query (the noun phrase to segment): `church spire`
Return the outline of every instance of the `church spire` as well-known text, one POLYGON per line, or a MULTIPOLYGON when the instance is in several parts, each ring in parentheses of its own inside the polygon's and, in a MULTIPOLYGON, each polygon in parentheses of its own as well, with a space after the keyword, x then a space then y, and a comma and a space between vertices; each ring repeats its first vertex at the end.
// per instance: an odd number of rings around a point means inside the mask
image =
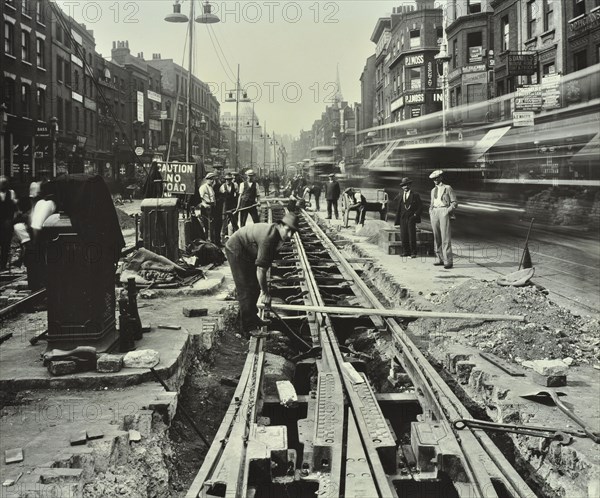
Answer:
POLYGON ((339 62, 336 67, 336 85, 337 87, 334 99, 336 107, 341 107, 341 102, 342 104, 343 98, 341 88, 340 78, 339 73, 339 62))

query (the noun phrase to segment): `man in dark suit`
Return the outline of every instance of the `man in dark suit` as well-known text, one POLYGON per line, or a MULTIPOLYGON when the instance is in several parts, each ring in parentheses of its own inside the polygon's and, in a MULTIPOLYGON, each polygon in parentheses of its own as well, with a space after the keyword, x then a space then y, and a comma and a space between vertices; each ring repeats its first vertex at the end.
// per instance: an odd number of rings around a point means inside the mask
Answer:
POLYGON ((341 193, 340 185, 335 178, 335 174, 329 174, 329 181, 325 185, 325 196, 327 203, 327 219, 331 219, 332 213, 332 207, 334 212, 336 220, 339 218, 338 209, 338 201, 340 197, 341 193))
POLYGON ((416 224, 421 222, 421 215, 423 207, 420 195, 410 189, 412 181, 408 178, 402 178, 400 185, 402 190, 395 221, 395 225, 399 225, 401 230, 402 252, 402 256, 406 257, 410 255, 411 258, 417 258, 417 252, 416 224))

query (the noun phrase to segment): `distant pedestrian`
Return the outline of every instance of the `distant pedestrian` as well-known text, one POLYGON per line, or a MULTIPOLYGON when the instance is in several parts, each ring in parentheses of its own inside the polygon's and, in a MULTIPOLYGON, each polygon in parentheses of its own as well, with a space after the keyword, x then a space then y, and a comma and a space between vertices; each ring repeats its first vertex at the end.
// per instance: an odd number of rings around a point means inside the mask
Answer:
POLYGON ((281 220, 273 224, 263 223, 258 223, 241 228, 229 239, 225 246, 225 252, 235 284, 240 311, 241 325, 244 336, 258 335, 258 328, 268 324, 258 316, 258 304, 270 305, 270 296, 267 278, 268 272, 283 243, 291 238, 298 229, 298 217, 292 213, 286 213, 281 220))
POLYGON ((268 196, 270 192, 270 188, 271 180, 269 176, 267 174, 263 179, 263 186, 265 194, 265 196, 268 196))
POLYGON ((443 183, 443 176, 444 172, 441 170, 436 170, 428 176, 434 181, 435 185, 431 192, 431 197, 429 213, 434 239, 436 257, 435 266, 444 266, 444 268, 449 269, 453 267, 453 260, 451 240, 451 232, 450 221, 457 206, 456 196, 453 190, 450 186, 443 183))
POLYGON ((327 202, 327 219, 331 219, 332 215, 332 210, 335 215, 335 219, 339 219, 338 206, 338 201, 340 197, 341 193, 340 185, 335 178, 335 174, 329 174, 329 181, 325 185, 325 198, 327 202))
POLYGON ((345 226, 346 228, 348 225, 349 213, 352 211, 356 211, 355 222, 357 226, 364 226, 366 214, 366 199, 358 190, 351 188, 347 188, 344 192, 346 199, 346 209, 344 214, 345 226))
POLYGON ((400 226, 402 246, 402 256, 406 257, 410 255, 411 258, 417 258, 417 253, 416 224, 421 222, 421 216, 423 207, 421 199, 418 193, 412 191, 411 188, 412 181, 408 178, 402 178, 400 185, 402 190, 395 220, 395 225, 400 226))
POLYGON ((9 262, 9 256, 14 230, 13 226, 15 215, 17 211, 17 199, 14 191, 9 188, 8 179, 4 176, 0 176, 0 271, 6 269, 9 262))
POLYGON ((243 227, 246 223, 248 215, 250 215, 254 223, 259 223, 259 216, 257 206, 259 199, 258 185, 256 181, 256 176, 253 170, 248 170, 246 173, 247 180, 240 184, 239 191, 238 205, 237 209, 240 213, 240 226, 243 227))

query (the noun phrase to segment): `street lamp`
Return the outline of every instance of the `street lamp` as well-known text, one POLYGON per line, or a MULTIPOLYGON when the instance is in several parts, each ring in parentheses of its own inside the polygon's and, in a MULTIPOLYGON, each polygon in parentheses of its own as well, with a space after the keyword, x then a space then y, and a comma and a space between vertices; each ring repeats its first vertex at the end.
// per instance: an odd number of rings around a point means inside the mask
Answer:
POLYGON ((230 90, 226 99, 225 98, 225 102, 236 102, 236 110, 235 151, 235 159, 236 163, 235 167, 237 172, 239 169, 239 160, 238 156, 239 142, 239 102, 250 102, 246 92, 242 92, 240 86, 240 66, 238 63, 237 74, 236 89, 230 90), (242 94, 242 98, 240 98, 240 91, 242 94), (235 91, 235 97, 233 96, 235 91))
POLYGON ((267 171, 266 160, 266 145, 267 139, 271 138, 270 137, 266 132, 267 127, 267 123, 265 119, 265 124, 264 128, 265 132, 261 134, 261 138, 263 139, 263 171, 267 171))
POLYGON ((187 100, 186 135, 186 162, 190 162, 191 130, 191 102, 193 69, 193 52, 192 50, 194 41, 194 20, 199 23, 204 24, 212 24, 217 23, 221 20, 216 15, 211 12, 211 6, 207 0, 203 5, 203 13, 195 18, 194 10, 195 0, 190 0, 190 13, 189 17, 181 13, 181 5, 180 0, 175 0, 172 13, 165 16, 165 21, 175 23, 180 23, 189 22, 189 46, 188 69, 187 100))
MULTIPOLYGON (((250 169, 253 169, 253 160, 254 138, 254 128, 255 124, 254 113, 254 101, 252 104, 252 114, 251 121, 246 123, 248 124, 246 125, 251 125, 251 154, 250 169)), ((260 126, 258 121, 256 121, 256 126, 260 126)))
POLYGON ((202 163, 204 166, 205 160, 205 133, 207 122, 203 113, 201 116, 200 126, 201 134, 201 144, 202 149, 201 151, 202 163))
POLYGON ((276 148, 279 144, 275 137, 275 134, 273 130, 271 145, 273 145, 274 163, 274 169, 277 174, 278 165, 278 161, 277 150, 276 148))
POLYGON ((51 147, 52 169, 52 177, 56 178, 57 174, 56 153, 56 145, 57 137, 59 130, 58 123, 58 119, 54 116, 50 118, 50 131, 51 141, 52 149, 51 147))

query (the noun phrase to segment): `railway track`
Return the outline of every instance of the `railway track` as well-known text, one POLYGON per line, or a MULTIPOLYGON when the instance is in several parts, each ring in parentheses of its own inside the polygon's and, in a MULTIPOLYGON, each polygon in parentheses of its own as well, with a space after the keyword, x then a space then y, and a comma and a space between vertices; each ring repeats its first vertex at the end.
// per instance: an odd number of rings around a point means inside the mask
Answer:
MULTIPOLYGON (((187 494, 188 498, 205 497, 364 497, 435 496, 454 497, 534 497, 534 493, 483 431, 469 428, 458 431, 453 426, 454 421, 471 416, 395 320, 373 316, 360 318, 314 312, 299 312, 278 317, 270 327, 287 335, 297 351, 290 368, 274 369, 269 358, 269 338, 251 338, 244 368, 230 405, 201 467, 187 494), (375 391, 374 382, 366 373, 370 366, 364 355, 346 346, 343 341, 367 329, 384 338, 389 346, 389 355, 409 375, 412 385, 402 392, 380 393, 375 391), (276 381, 288 381, 293 384, 298 401, 290 406, 281 406, 276 387, 276 381)), ((350 300, 360 307, 381 309, 385 307, 308 213, 302 212, 300 232, 283 247, 271 270, 272 301, 315 306, 333 305, 350 300)), ((283 215, 283 206, 270 204, 263 211, 264 220, 277 219, 283 215)))

